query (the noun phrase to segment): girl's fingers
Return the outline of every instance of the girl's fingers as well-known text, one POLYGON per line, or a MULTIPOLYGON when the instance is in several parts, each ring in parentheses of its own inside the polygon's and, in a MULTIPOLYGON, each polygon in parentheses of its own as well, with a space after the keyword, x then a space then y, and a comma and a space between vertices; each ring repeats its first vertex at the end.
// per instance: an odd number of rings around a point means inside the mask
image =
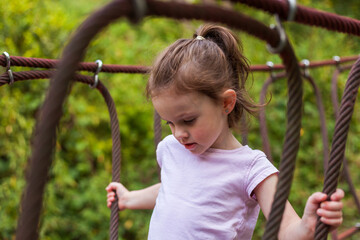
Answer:
POLYGON ((117 190, 118 187, 122 185, 121 184, 116 182, 112 182, 104 189, 108 192, 112 192, 111 191, 117 190))
POLYGON ((343 190, 341 189, 337 189, 336 192, 331 195, 330 199, 333 201, 339 201, 343 199, 345 194, 343 190))
POLYGON ((340 189, 337 189, 336 192, 331 195, 330 200, 332 201, 325 201, 320 204, 320 208, 317 211, 317 213, 320 217, 320 221, 324 223, 333 227, 337 227, 341 225, 343 221, 342 214, 343 203, 340 201, 343 199, 344 195, 344 191, 340 189))
POLYGON ((323 209, 321 209, 321 208, 317 210, 317 214, 321 217, 327 218, 329 219, 342 218, 342 211, 330 211, 323 209))
POLYGON ((105 190, 108 192, 112 192, 112 191, 116 190, 116 188, 112 186, 108 186, 105 190))
POLYGON ((343 203, 338 201, 325 201, 320 204, 320 208, 331 211, 341 211, 343 207, 343 203))
POLYGON ((111 197, 115 196, 115 193, 112 191, 108 193, 107 196, 108 198, 111 197))
POLYGON ((342 218, 327 218, 321 217, 320 220, 322 222, 333 227, 337 227, 341 225, 343 220, 342 218))

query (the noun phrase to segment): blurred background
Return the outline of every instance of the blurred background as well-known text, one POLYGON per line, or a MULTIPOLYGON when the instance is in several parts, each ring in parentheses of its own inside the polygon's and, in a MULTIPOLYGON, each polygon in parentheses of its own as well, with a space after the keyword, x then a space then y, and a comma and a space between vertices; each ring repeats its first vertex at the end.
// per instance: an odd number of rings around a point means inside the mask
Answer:
MULTIPOLYGON (((106 206, 106 195, 105 188, 111 180, 111 141, 109 116, 101 95, 84 84, 75 83, 67 100, 58 133, 55 157, 46 189, 40 226, 40 239, 108 239, 110 211, 106 206)), ((35 122, 35 117, 43 101, 49 84, 48 80, 21 81, 11 86, 5 84, 0 90, 0 239, 14 239, 22 192, 25 186, 24 174, 31 151, 31 137, 35 122)), ((0 6, 0 50, 14 56, 59 59, 63 49, 78 26, 94 11, 109 2, 104 0, 63 0, 59 1, 43 0, 11 0, 0 6)), ((121 175, 122 183, 132 191, 158 182, 153 135, 153 108, 143 93, 147 77, 140 74, 112 74, 100 73, 99 78, 109 89, 116 103, 120 126, 122 146, 122 166, 121 175)), ((178 21, 162 18, 147 17, 139 25, 133 25, 123 18, 114 23, 95 38, 88 49, 84 61, 91 62, 100 59, 106 64, 150 65, 159 52, 178 38, 190 38, 202 21, 178 21)), ((321 191, 323 184, 323 158, 319 116, 313 91, 309 83, 304 83, 304 103, 300 147, 293 184, 289 198, 300 217, 307 198, 315 191, 321 191)), ((285 23, 285 28, 299 60, 306 59, 315 61, 359 54, 360 41, 358 37, 328 31, 295 23, 285 23)), ((271 149, 275 165, 279 166, 285 130, 286 96, 286 80, 280 80, 270 87, 272 99, 266 110, 271 149)), ((122 239, 146 239, 151 211, 136 211, 126 210, 121 212, 119 234, 122 239)), ((346 155, 355 187, 360 185, 360 111, 358 98, 348 137, 346 155)), ((330 66, 309 70, 320 88, 325 107, 328 136, 331 143, 335 123, 330 96, 331 78, 336 66, 330 66)), ((298 4, 354 18, 360 19, 360 2, 356 0, 297 0, 298 4)), ((242 32, 237 32, 243 41, 244 51, 253 66, 271 61, 281 63, 279 56, 268 53, 265 43, 242 32)), ((344 203, 344 223, 339 233, 360 221, 359 214, 345 182, 341 179, 339 185, 347 194, 344 203)), ((242 12, 266 24, 274 22, 274 17, 241 4, 205 1, 242 12)), ((260 89, 270 73, 253 73, 249 86, 251 96, 258 102, 260 89)), ((253 118, 249 131, 248 144, 255 149, 262 149, 258 120, 253 118)), ((261 239, 265 224, 264 218, 260 215, 253 239, 261 239)), ((345 71, 340 77, 338 85, 340 98, 349 72, 345 71)), ((12 71, 20 71, 26 68, 12 67, 12 71)), ((163 137, 170 131, 164 126, 163 137)), ((351 238, 359 239, 359 234, 351 238)), ((195 4, 200 1, 187 1, 195 4)), ((0 68, 2 74, 6 68, 0 68)))

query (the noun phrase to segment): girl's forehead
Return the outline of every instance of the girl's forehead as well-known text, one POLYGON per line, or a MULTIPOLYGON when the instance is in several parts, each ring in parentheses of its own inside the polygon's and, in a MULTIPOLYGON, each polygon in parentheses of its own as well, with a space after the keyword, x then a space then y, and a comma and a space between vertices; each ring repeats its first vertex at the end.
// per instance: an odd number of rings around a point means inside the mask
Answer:
POLYGON ((194 92, 188 93, 179 93, 175 91, 169 90, 165 90, 158 94, 152 98, 152 101, 154 105, 158 105, 159 104, 169 106, 180 106, 183 104, 187 104, 185 105, 191 104, 198 105, 199 103, 200 102, 204 100, 204 98, 203 94, 198 93, 194 92))
POLYGON ((166 116, 178 116, 192 113, 201 109, 206 104, 208 100, 205 95, 196 92, 186 93, 178 93, 174 91, 165 91, 152 98, 152 100, 154 107, 157 111, 164 119, 169 118, 166 116))

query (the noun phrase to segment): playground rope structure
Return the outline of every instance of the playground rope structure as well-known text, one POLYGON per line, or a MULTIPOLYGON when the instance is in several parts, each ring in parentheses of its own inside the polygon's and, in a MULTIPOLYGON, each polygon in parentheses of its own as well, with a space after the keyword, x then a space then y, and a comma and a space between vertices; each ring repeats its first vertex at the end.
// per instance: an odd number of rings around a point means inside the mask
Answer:
MULTIPOLYGON (((283 69, 287 78, 288 97, 287 114, 287 124, 282 155, 279 169, 280 173, 274 200, 264 234, 263 239, 276 239, 285 205, 290 191, 300 139, 303 85, 301 68, 306 67, 310 68, 330 64, 336 64, 356 60, 358 56, 307 64, 299 64, 279 20, 276 28, 270 28, 262 23, 236 11, 211 5, 198 5, 176 2, 164 2, 152 0, 114 0, 88 17, 78 29, 64 50, 60 61, 34 58, 11 57, 11 61, 5 56, 0 56, 0 65, 7 67, 7 72, 0 76, 0 86, 5 84, 28 79, 51 78, 50 85, 35 128, 32 147, 32 153, 26 175, 26 185, 23 195, 17 230, 16 239, 38 239, 38 227, 44 190, 52 161, 54 148, 56 140, 56 127, 59 123, 62 113, 62 106, 71 88, 73 80, 89 84, 99 90, 107 103, 110 115, 113 142, 112 161, 112 171, 113 181, 120 182, 120 134, 115 105, 108 91, 100 81, 96 83, 94 78, 74 73, 81 70, 95 72, 100 66, 95 63, 80 63, 91 40, 104 28, 121 17, 126 17, 135 23, 139 21, 145 16, 158 16, 179 19, 194 19, 222 23, 234 28, 245 32, 266 42, 270 51, 279 55, 284 65, 277 65, 270 68, 266 66, 254 66, 251 71, 270 71, 283 69), (23 66, 45 68, 55 68, 58 70, 37 70, 21 72, 12 72, 9 66, 23 66)), ((323 192, 330 195, 335 191, 340 172, 340 167, 343 161, 347 135, 360 82, 360 59, 352 67, 339 108, 334 108, 337 113, 335 129, 329 161, 326 157, 328 152, 324 150, 324 162, 326 168, 323 192)), ((300 6, 296 6, 296 13, 291 9, 287 1, 262 0, 236 0, 242 3, 278 15, 282 21, 291 20, 300 23, 358 36, 360 35, 360 21, 353 19, 300 6)), ((119 73, 119 72, 144 74, 148 71, 148 67, 136 66, 102 65, 101 72, 119 73)), ((110 231, 110 239, 118 239, 118 209, 116 201, 111 208, 110 231)), ((315 233, 315 240, 326 239, 329 231, 328 226, 318 221, 315 233)), ((161 140, 160 119, 155 112, 155 145, 161 140)), ((319 92, 312 78, 305 73, 304 77, 312 84, 315 94, 319 97, 319 92)), ((317 104, 320 110, 322 105, 318 97, 317 104)), ((275 76, 268 81, 274 81, 279 77, 275 76)), ((360 205, 355 197, 360 212, 360 205)), ((324 144, 327 136, 323 136, 324 144)), ((357 195, 353 188, 351 191, 357 195)), ((266 154, 270 152, 268 147, 266 154)))

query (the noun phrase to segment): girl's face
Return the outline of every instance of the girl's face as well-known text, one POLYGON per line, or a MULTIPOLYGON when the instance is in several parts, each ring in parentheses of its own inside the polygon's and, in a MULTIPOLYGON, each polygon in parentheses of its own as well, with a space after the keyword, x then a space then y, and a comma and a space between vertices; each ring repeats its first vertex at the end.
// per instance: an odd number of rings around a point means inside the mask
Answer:
POLYGON ((186 94, 179 94, 175 91, 170 89, 171 90, 165 90, 158 95, 152 98, 152 100, 154 107, 159 114, 167 123, 170 126, 172 133, 179 142, 188 150, 195 154, 201 154, 210 148, 227 149, 232 149, 232 146, 234 139, 229 128, 227 119, 228 111, 225 113, 225 105, 221 102, 217 103, 206 95, 200 93, 194 92, 186 94))

